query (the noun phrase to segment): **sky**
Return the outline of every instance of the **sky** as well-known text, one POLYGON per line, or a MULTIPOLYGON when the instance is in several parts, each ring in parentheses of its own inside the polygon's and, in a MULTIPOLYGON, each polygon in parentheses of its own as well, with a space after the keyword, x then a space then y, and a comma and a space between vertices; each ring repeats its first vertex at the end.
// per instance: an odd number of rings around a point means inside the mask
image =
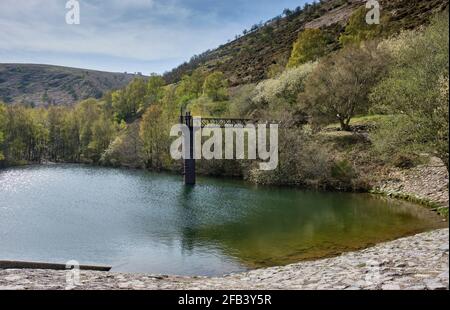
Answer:
POLYGON ((80 25, 70 25, 66 23, 66 4, 69 0, 0 0, 0 63, 40 63, 115 72, 141 72, 145 74, 165 72, 188 60, 194 55, 219 46, 256 23, 267 20, 280 14, 286 8, 293 8, 305 4, 306 0, 78 0, 80 7, 80 25))

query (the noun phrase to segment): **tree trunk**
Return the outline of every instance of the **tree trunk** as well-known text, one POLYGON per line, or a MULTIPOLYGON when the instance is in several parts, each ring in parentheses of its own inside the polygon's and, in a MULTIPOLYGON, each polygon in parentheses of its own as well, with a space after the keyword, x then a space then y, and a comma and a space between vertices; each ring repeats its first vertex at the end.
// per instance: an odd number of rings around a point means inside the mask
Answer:
POLYGON ((350 126, 349 124, 350 120, 339 119, 342 132, 343 131, 352 131, 350 126))

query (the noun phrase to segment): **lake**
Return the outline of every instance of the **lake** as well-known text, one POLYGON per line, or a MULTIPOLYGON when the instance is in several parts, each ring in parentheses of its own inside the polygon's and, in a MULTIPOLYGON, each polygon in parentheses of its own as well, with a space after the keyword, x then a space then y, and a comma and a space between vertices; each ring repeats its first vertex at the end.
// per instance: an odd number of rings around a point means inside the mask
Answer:
POLYGON ((420 206, 367 194, 328 193, 281 188, 256 187, 240 181, 206 178, 200 178, 196 187, 184 187, 182 176, 78 165, 44 165, 0 170, 0 260, 19 260, 64 263, 70 260, 76 260, 83 264, 111 265, 116 272, 145 272, 157 274, 196 275, 219 275, 268 266, 283 265, 309 259, 337 255, 343 252, 359 249, 381 242, 445 226, 440 217, 420 206))

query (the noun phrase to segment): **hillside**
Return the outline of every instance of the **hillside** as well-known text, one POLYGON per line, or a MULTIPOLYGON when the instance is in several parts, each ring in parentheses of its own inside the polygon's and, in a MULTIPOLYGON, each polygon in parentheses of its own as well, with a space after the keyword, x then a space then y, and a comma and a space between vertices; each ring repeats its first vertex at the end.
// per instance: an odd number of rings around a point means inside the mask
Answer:
MULTIPOLYGON (((195 69, 200 67, 207 71, 222 71, 228 78, 231 86, 261 81, 268 77, 270 70, 285 66, 289 57, 293 44, 301 30, 308 28, 321 28, 327 35, 329 51, 332 51, 339 48, 339 36, 344 30, 349 18, 354 10, 364 4, 365 0, 326 0, 319 3, 307 6, 302 9, 287 12, 269 21, 253 26, 250 31, 244 31, 244 35, 214 50, 192 57, 191 61, 183 64, 164 75, 167 82, 172 83, 179 81, 184 74, 189 74, 195 69)), ((448 0, 381 0, 382 17, 388 17, 389 23, 389 32, 396 32, 402 29, 410 29, 426 24, 432 15, 448 6, 448 0)))
POLYGON ((81 69, 46 65, 24 64, 0 64, 0 100, 9 103, 20 102, 34 106, 49 105, 70 105, 79 100, 90 98, 99 98, 106 92, 110 90, 120 88, 128 84, 135 75, 120 73, 113 73, 81 69))
MULTIPOLYGON (((266 22, 255 25, 234 40, 217 48, 195 56, 188 62, 163 75, 167 83, 176 83, 186 74, 190 74, 199 67, 208 72, 223 71, 231 86, 258 82, 269 77, 272 71, 278 72, 286 66, 293 44, 302 30, 308 28, 321 28, 326 34, 329 52, 340 48, 339 37, 344 30, 350 16, 355 10, 366 2, 365 0, 324 0, 284 13, 266 22)), ((135 77, 131 74, 105 72, 46 65, 22 64, 0 64, 0 100, 8 103, 21 102, 32 106, 51 105, 69 105, 86 98, 99 98, 107 91, 124 87, 135 77)), ((382 8, 382 18, 387 17, 389 21, 387 31, 391 33, 404 29, 410 29, 425 25, 432 15, 448 6, 448 0, 380 0, 382 8)))

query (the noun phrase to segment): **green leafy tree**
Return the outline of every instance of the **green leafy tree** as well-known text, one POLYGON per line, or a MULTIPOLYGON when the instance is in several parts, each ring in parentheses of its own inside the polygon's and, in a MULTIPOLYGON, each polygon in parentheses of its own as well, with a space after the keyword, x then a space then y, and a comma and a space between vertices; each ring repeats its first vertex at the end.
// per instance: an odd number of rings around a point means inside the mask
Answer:
POLYGON ((95 162, 99 161, 103 153, 109 146, 115 136, 116 128, 115 124, 109 119, 102 114, 92 125, 92 138, 88 146, 88 156, 95 162))
POLYGON ((131 112, 128 108, 126 94, 124 90, 118 90, 111 93, 111 101, 112 107, 116 121, 120 123, 122 121, 126 120, 129 116, 131 112))
POLYGON ((318 126, 335 122, 339 122, 342 130, 350 131, 350 121, 356 114, 367 113, 370 107, 368 96, 373 86, 377 84, 387 69, 387 63, 388 57, 382 50, 378 49, 376 43, 368 43, 361 47, 351 46, 332 55, 322 61, 316 69, 312 72, 305 85, 305 91, 299 97, 299 103, 301 108, 312 117, 313 124, 318 126))
POLYGON ((362 6, 354 12, 351 16, 343 34, 340 35, 339 41, 344 47, 350 45, 355 44, 357 45, 364 41, 368 40, 373 39, 380 36, 383 32, 386 27, 388 22, 387 15, 383 16, 379 24, 368 24, 366 20, 366 16, 369 10, 364 6, 362 6))
POLYGON ((214 101, 220 101, 228 99, 228 84, 224 74, 218 71, 207 76, 204 82, 203 89, 203 94, 205 95, 214 101))
POLYGON ((5 158, 3 152, 4 133, 4 132, 6 125, 6 115, 5 117, 6 111, 6 106, 2 103, 0 101, 0 161, 4 160, 5 158))
POLYGON ((91 154, 89 145, 93 139, 93 124, 101 117, 102 113, 100 104, 97 100, 93 99, 88 99, 81 102, 75 107, 76 119, 78 120, 79 132, 80 157, 88 159, 92 157, 91 154))
POLYGON ((148 86, 144 79, 140 78, 136 78, 124 89, 113 92, 111 96, 112 106, 116 119, 119 123, 123 120, 128 122, 134 120, 140 110, 144 110, 147 105, 147 92, 148 86))
POLYGON ((74 109, 69 109, 71 110, 66 111, 64 118, 63 125, 63 135, 65 143, 65 149, 64 160, 71 162, 80 162, 80 132, 81 122, 79 119, 77 114, 74 109))
POLYGON ((125 90, 126 104, 126 116, 125 120, 129 120, 134 118, 137 115, 138 111, 145 109, 147 105, 147 94, 148 86, 143 78, 136 78, 127 86, 125 90))
POLYGON ((257 104, 264 105, 278 104, 282 100, 290 106, 295 105, 299 94, 304 91, 305 83, 308 77, 317 65, 317 63, 306 63, 295 68, 287 69, 278 77, 273 79, 269 79, 261 82, 256 86, 255 94, 253 100, 257 104))
MULTIPOLYGON (((405 127, 411 129, 398 136, 402 138, 396 141, 397 149, 405 146, 404 141, 409 141, 409 145, 415 144, 416 150, 433 152, 442 159, 448 169, 449 154, 448 147, 449 143, 448 136, 449 123, 448 116, 449 46, 449 21, 448 12, 435 18, 426 30, 400 42, 401 48, 394 53, 394 63, 388 75, 374 90, 371 97, 373 103, 389 113, 400 114, 404 116, 405 127)), ((395 126, 391 126, 394 131, 395 126)))
MULTIPOLYGON (((4 140, 4 136, 3 132, 0 132, 0 148, 2 145, 4 140)), ((2 150, 0 150, 0 161, 4 160, 4 156, 2 150)))
POLYGON ((146 101, 149 105, 157 103, 161 100, 164 95, 164 90, 165 82, 162 76, 156 75, 152 75, 149 79, 147 83, 147 88, 146 101))
POLYGON ((46 134, 42 114, 44 114, 41 109, 32 109, 17 105, 6 107, 5 119, 6 118, 4 133, 5 144, 4 146, 5 152, 3 155, 8 162, 39 161, 44 150, 46 134))
POLYGON ((190 101, 198 98, 202 95, 203 91, 203 86, 205 81, 206 75, 201 69, 197 69, 190 75, 184 75, 180 83, 176 89, 176 96, 178 97, 178 101, 181 106, 186 106, 190 101))
POLYGON ((126 125, 115 138, 106 151, 102 155, 100 163, 116 166, 123 166, 137 168, 142 168, 143 165, 141 153, 142 146, 142 142, 139 136, 139 124, 136 122, 126 125))
POLYGON ((287 65, 288 68, 292 68, 308 62, 313 61, 325 55, 327 48, 327 42, 326 38, 320 29, 307 29, 300 33, 298 39, 294 44, 290 59, 287 65))
POLYGON ((147 168, 152 169, 161 170, 163 163, 162 156, 166 153, 165 144, 165 138, 168 136, 165 130, 165 123, 162 117, 163 112, 160 106, 156 105, 152 105, 145 113, 140 124, 140 137, 142 140, 142 151, 145 164, 147 168))
POLYGON ((50 107, 47 112, 47 117, 48 139, 48 146, 47 150, 52 161, 57 161, 62 160, 63 155, 65 152, 65 143, 63 131, 64 113, 64 108, 58 107, 50 107))

